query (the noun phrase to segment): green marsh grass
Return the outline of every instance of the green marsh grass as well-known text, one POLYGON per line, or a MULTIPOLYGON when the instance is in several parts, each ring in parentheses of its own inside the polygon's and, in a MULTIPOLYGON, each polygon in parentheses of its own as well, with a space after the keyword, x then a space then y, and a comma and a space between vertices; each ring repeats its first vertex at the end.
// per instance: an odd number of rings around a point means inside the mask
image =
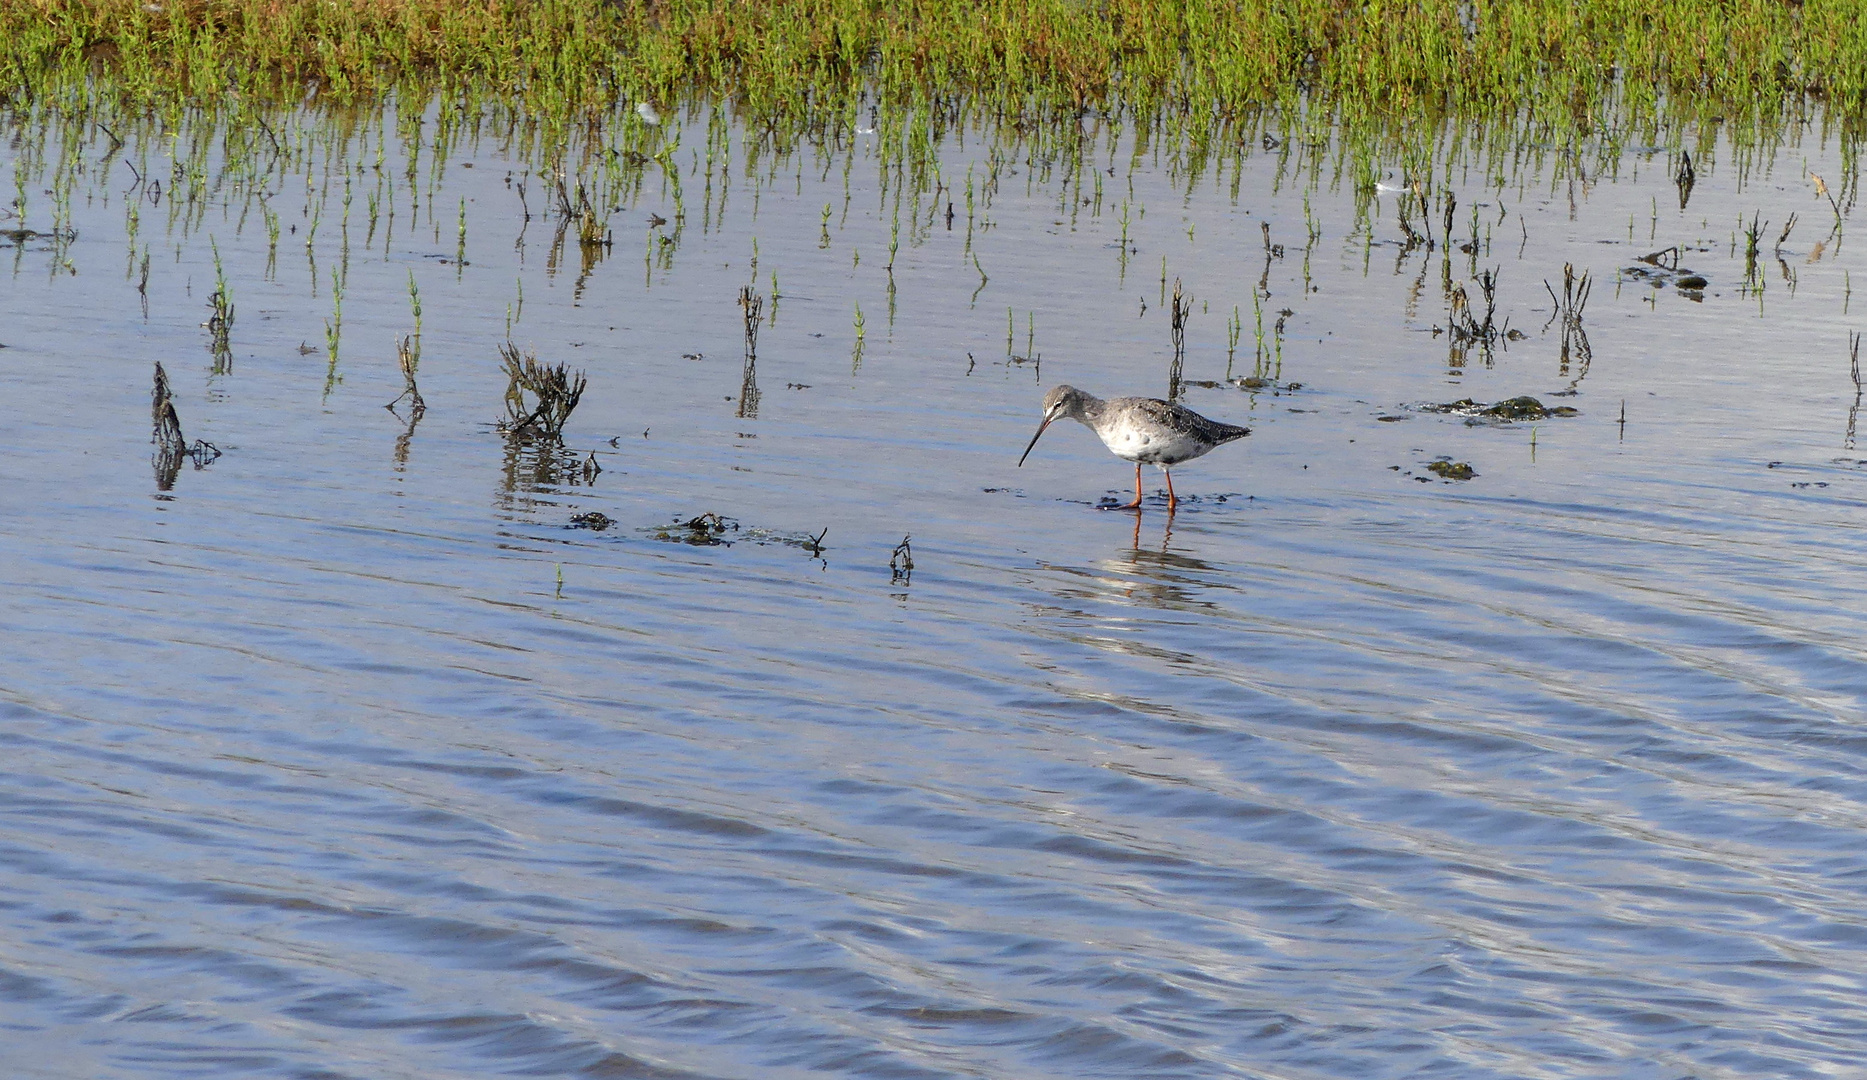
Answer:
POLYGON ((1810 94, 1857 118, 1867 103, 1867 41, 1858 0, 1497 0, 1475 4, 1438 0, 1406 4, 1336 0, 1102 0, 998 0, 983 5, 937 0, 344 0, 0 0, 0 98, 28 102, 63 84, 91 81, 105 93, 134 101, 301 100, 308 92, 338 102, 418 89, 510 96, 563 110, 722 96, 769 120, 854 127, 878 104, 884 128, 891 112, 909 102, 951 111, 969 97, 1000 117, 1118 105, 1147 116, 1234 117, 1311 96, 1366 113, 1595 114, 1605 107, 1744 115, 1810 94))
MULTIPOLYGON (((470 147, 495 143, 514 165, 509 212, 516 232, 538 217, 557 233, 546 271, 575 250, 585 276, 612 245, 610 217, 661 195, 646 241, 646 276, 672 267, 683 236, 682 175, 704 202, 693 217, 706 230, 725 228, 728 195, 752 200, 810 169, 828 186, 839 169, 846 189, 839 220, 834 200, 821 203, 819 248, 850 222, 853 171, 874 168, 883 191, 877 219, 887 231, 888 259, 870 269, 888 282, 889 328, 894 325, 893 273, 903 248, 923 245, 943 211, 955 233, 962 208, 967 242, 960 265, 976 304, 996 304, 972 236, 988 237, 1001 184, 1055 185, 1062 206, 1104 205, 1121 272, 1140 260, 1149 208, 1135 195, 1134 174, 1158 161, 1177 188, 1229 182, 1235 195, 1245 157, 1275 159, 1274 191, 1288 186, 1303 193, 1303 223, 1306 259, 1320 232, 1308 193, 1347 188, 1367 217, 1400 211, 1403 232, 1430 251, 1452 245, 1457 209, 1470 214, 1470 278, 1489 249, 1490 220, 1479 218, 1469 175, 1493 190, 1615 174, 1627 147, 1657 144, 1685 176, 1689 160, 1727 155, 1741 177, 1769 169, 1775 141, 1813 116, 1840 131, 1844 157, 1833 187, 1817 186, 1839 224, 1858 198, 1858 127, 1823 83, 1779 81, 1752 103, 1753 117, 1730 111, 1722 124, 1699 123, 1717 104, 1716 85, 1637 91, 1625 66, 1619 83, 1590 75, 1607 96, 1546 99, 1527 90, 1453 111, 1472 72, 1448 69, 1434 93, 1355 94, 1318 74, 1342 55, 1318 52, 1292 85, 1245 93, 1245 82, 1189 84, 1214 58, 1188 54, 1168 80, 1164 59, 1110 52, 1124 76, 1103 106, 1076 107, 1068 82, 985 81, 952 68, 947 84, 914 81, 888 58, 910 28, 894 8, 849 40, 874 44, 853 66, 801 64, 787 69, 802 87, 829 87, 809 100, 785 98, 775 80, 745 79, 751 65, 772 62, 765 53, 671 75, 666 87, 629 82, 652 42, 645 39, 573 92, 548 80, 469 83, 457 68, 425 62, 352 75, 348 99, 315 77, 269 101, 259 90, 264 64, 246 65, 197 97, 181 97, 166 68, 141 84, 127 77, 134 50, 91 48, 83 65, 48 53, 31 76, 0 84, 0 107, 17 149, 12 187, 35 223, 69 221, 69 207, 117 167, 113 188, 126 196, 130 263, 148 282, 149 246, 134 235, 204 236, 210 210, 265 229, 268 279, 282 231, 305 243, 311 290, 331 286, 326 393, 336 386, 351 203, 361 193, 371 238, 381 224, 385 258, 402 235, 432 234, 437 249, 452 230, 457 278, 465 253, 465 201, 446 214, 448 166, 470 147), (977 156, 958 165, 941 148, 976 140, 977 156), (1376 197, 1374 183, 1389 176, 1412 193, 1376 197), (634 104, 653 99, 660 121, 646 124, 634 104), (326 282, 315 260, 330 260, 346 247, 326 282), (1810 109, 1814 93, 1830 93, 1828 109, 1810 109)), ((1271 262, 1284 253, 1265 229, 1265 275, 1253 295, 1254 321, 1247 325, 1236 303, 1227 327, 1227 374, 1242 373, 1242 331, 1254 329, 1253 379, 1280 378, 1283 319, 1264 313, 1271 262)), ((244 0, 171 10, 168 25, 219 12, 191 33, 227 35, 244 0)), ((403 373, 411 390, 421 347, 421 315, 410 275, 414 330, 403 373)), ((780 13, 757 3, 722 7, 720 24, 780 13)), ((1808 0, 1793 20, 1801 42, 1826 9, 1808 0)), ((860 367, 866 349, 864 315, 855 308, 852 370, 860 367)), ((1163 47, 1178 56, 1187 35, 1162 23, 1163 47)), ((1145 8, 1172 22, 1195 10, 1183 4, 1145 8)), ((507 318, 506 338, 523 315, 523 278, 507 318)), ((1365 218, 1345 232, 1372 250, 1372 226, 1365 218)), ((1720 27, 1752 8, 1736 0, 1713 19, 1720 27)), ((1364 26, 1360 8, 1338 12, 1340 27, 1364 26)), ((1388 12, 1394 35, 1421 12, 1388 12)), ((1764 221, 1751 219, 1748 249, 1759 251, 1764 221)), ((1015 355, 1015 312, 1008 306, 1007 357, 1015 355)), ((1567 76, 1540 68, 1522 87, 1567 76)), ((16 58, 21 40, 0 37, 0 53, 16 58)), ((0 0, 0 34, 19 10, 0 0)), ((1162 255, 1159 302, 1165 304, 1170 267, 1162 255)), ((1487 19, 1535 5, 1487 6, 1487 19)), ((1034 359, 1034 315, 1027 315, 1027 357, 1034 359)), ((987 10, 990 19, 1019 20, 1028 13, 987 10)), ((859 270, 860 253, 850 234, 850 264, 859 270)), ((998 60, 1029 67, 1033 54, 998 60)), ((775 323, 778 290, 773 272, 771 315, 775 323)), ((601 19, 624 19, 626 2, 601 19)), ((1440 262, 1449 296, 1451 266, 1440 262)), ((1489 31, 1476 24, 1468 45, 1489 31)), ((670 6, 657 18, 684 18, 670 6)), ((1098 11, 1141 12, 1118 4, 1098 11)), ((1622 12, 1646 10, 1626 0, 1622 12)))

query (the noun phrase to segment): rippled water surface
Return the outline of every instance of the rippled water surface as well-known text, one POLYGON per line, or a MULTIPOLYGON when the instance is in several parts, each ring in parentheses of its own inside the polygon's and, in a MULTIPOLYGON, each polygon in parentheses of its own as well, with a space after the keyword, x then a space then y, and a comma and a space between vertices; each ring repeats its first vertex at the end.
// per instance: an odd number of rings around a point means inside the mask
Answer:
POLYGON ((206 121, 106 134, 70 117, 19 117, 0 164, 18 183, 0 249, 0 364, 10 424, 0 468, 0 1041, 9 1077, 611 1077, 1820 1077, 1867 1070, 1866 451, 1853 448, 1848 342, 1855 247, 1807 176, 1824 175, 1848 211, 1841 148, 1818 134, 1745 155, 1710 134, 1691 144, 1698 180, 1681 210, 1674 148, 1590 143, 1338 170, 1343 148, 1247 145, 1202 163, 1087 120, 1081 155, 968 128, 914 144, 893 121, 780 153, 700 110, 555 153, 498 127, 286 118, 259 138, 206 121), (1140 515, 1095 508, 1130 494, 1131 471, 1077 424, 1057 424, 1018 469, 1044 390, 1064 381, 1102 395, 1169 393, 1173 281, 1187 294, 1183 400, 1254 434, 1176 471, 1177 513, 1153 472, 1140 515), (560 447, 501 433, 506 339, 589 376, 560 447), (158 360, 198 459, 151 463, 149 399, 158 360), (556 168, 591 192, 611 245, 557 239, 556 168), (1482 423, 1421 405, 1528 395, 1580 415, 1482 423), (1486 270, 1498 272, 1494 343, 1449 341, 1458 288, 1481 319, 1486 270), (420 414, 403 401, 394 343, 415 330, 411 281, 421 302, 420 414), (1577 335, 1551 309, 1565 262, 1594 280, 1577 335), (236 311, 225 356, 207 349, 218 256, 236 311), (740 288, 763 304, 756 363, 747 369, 740 288), (1426 469, 1441 457, 1477 474, 1456 482, 1426 469), (1763 234, 1748 281, 1743 226, 1763 234))

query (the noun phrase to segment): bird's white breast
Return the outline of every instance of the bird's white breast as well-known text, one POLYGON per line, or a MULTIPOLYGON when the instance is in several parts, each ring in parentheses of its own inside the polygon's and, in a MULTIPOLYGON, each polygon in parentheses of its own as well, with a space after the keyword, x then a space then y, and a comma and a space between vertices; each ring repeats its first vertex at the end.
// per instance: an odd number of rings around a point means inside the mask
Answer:
POLYGON ((1139 421, 1123 416, 1097 432, 1107 448, 1116 455, 1127 460, 1157 464, 1173 464, 1203 455, 1212 447, 1187 434, 1144 420, 1139 421))

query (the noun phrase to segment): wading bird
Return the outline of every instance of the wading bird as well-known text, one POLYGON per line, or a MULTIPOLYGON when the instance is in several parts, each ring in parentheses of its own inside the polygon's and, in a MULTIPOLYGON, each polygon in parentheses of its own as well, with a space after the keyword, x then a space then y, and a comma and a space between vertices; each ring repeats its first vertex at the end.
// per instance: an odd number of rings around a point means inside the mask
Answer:
POLYGON ((1250 429, 1211 420, 1175 403, 1153 398, 1125 397, 1102 400, 1068 385, 1059 385, 1048 392, 1043 403, 1044 420, 1017 464, 1021 466, 1045 430, 1058 418, 1076 419, 1091 429, 1114 455, 1135 462, 1136 493, 1134 502, 1113 509, 1139 509, 1141 505, 1141 464, 1155 464, 1166 474, 1170 512, 1178 506, 1169 471, 1173 465, 1202 456, 1217 447, 1248 435, 1250 429))

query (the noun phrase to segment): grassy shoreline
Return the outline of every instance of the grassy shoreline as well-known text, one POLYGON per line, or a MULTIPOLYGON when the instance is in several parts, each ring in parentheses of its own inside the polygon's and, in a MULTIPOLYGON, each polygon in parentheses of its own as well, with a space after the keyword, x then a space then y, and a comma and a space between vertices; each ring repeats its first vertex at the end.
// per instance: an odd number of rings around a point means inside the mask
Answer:
POLYGON ((312 91, 329 100, 361 100, 416 86, 472 91, 576 108, 705 93, 731 97, 753 111, 792 112, 804 101, 850 100, 864 88, 896 101, 941 94, 985 95, 1041 108, 1126 107, 1225 116, 1309 97, 1340 107, 1414 112, 1594 111, 1601 108, 1748 115, 1814 96, 1844 119, 1867 117, 1867 29, 1859 0, 1485 0, 1462 6, 1449 0, 1101 0, 1022 0, 974 5, 951 0, 267 0, 0 0, 0 101, 25 105, 76 79, 123 101, 205 101, 230 92, 262 100, 293 101, 312 91))

